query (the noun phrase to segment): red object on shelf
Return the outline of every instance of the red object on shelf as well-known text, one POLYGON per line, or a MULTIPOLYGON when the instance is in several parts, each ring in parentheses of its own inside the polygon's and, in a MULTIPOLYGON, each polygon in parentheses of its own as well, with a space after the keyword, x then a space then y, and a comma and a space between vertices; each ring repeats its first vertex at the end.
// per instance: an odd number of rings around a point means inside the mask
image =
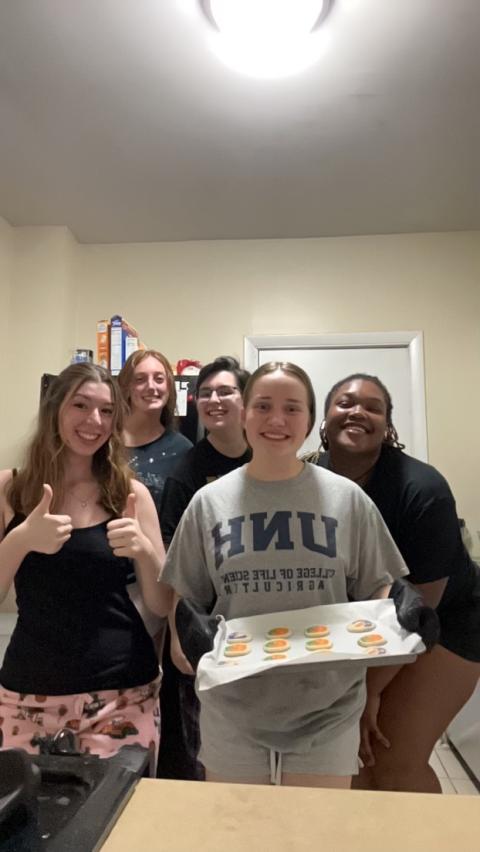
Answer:
POLYGON ((197 375, 199 372, 202 366, 201 362, 197 360, 186 359, 182 359, 177 362, 176 370, 176 374, 179 375, 187 374, 192 375, 197 375))

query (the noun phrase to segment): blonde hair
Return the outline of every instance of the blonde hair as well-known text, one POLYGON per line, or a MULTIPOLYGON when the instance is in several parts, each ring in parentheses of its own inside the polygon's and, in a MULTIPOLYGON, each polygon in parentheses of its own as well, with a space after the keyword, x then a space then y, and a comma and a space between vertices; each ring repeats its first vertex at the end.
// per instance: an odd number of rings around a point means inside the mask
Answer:
POLYGON ((94 454, 92 460, 92 472, 100 487, 100 502, 106 511, 118 516, 124 509, 133 474, 128 466, 122 442, 124 404, 116 382, 104 368, 90 363, 71 364, 53 380, 41 402, 35 433, 26 451, 24 463, 18 474, 14 476, 7 491, 7 498, 14 513, 29 514, 41 499, 43 483, 49 483, 53 490, 52 511, 58 510, 64 496, 65 446, 59 430, 59 415, 63 404, 71 398, 85 382, 102 383, 110 387, 113 409, 111 437, 94 454))
POLYGON ((130 390, 136 368, 146 357, 153 357, 161 363, 164 367, 167 381, 168 397, 166 404, 161 410, 160 423, 166 428, 170 428, 174 425, 176 406, 176 388, 173 373, 169 361, 163 354, 156 350, 150 349, 145 350, 138 350, 130 355, 118 376, 118 382, 125 402, 129 411, 131 405, 130 394, 130 390))

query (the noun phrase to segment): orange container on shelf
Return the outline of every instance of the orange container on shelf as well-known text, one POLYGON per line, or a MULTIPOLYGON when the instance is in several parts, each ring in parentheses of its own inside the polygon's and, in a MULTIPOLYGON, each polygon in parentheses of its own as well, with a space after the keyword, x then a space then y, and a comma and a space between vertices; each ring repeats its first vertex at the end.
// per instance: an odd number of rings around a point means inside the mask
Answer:
POLYGON ((110 369, 110 322, 107 320, 102 320, 97 322, 96 333, 96 363, 101 366, 107 369, 110 369))

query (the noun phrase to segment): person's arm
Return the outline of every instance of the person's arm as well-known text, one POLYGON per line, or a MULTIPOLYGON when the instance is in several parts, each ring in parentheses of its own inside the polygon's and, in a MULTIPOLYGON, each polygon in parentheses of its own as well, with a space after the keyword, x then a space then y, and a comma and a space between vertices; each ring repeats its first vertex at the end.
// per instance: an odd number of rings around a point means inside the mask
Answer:
POLYGON ((207 613, 211 611, 216 598, 216 592, 209 573, 207 555, 204 548, 203 534, 205 521, 205 515, 199 492, 192 499, 183 516, 168 550, 164 573, 164 581, 173 587, 174 596, 169 618, 172 640, 172 659, 181 672, 189 674, 194 672, 178 639, 175 617, 178 602, 182 597, 198 606, 207 613))
POLYGON ((370 595, 370 600, 379 599, 386 599, 389 597, 389 593, 391 588, 391 584, 383 585, 376 589, 374 593, 370 595))
MULTIPOLYGON (((407 629, 412 630, 420 634, 428 650, 438 641, 440 628, 438 618, 434 608, 441 599, 446 582, 442 580, 421 586, 411 584, 404 580, 395 580, 392 592, 399 623, 407 629)), ((399 672, 403 666, 387 666, 379 668, 370 668, 367 673, 367 702, 360 722, 361 736, 360 755, 366 766, 373 766, 375 761, 372 746, 373 739, 388 748, 390 744, 380 729, 377 721, 380 708, 382 693, 399 672)), ((385 597, 377 594, 372 597, 385 597)))
POLYGON ((421 592, 427 604, 434 607, 438 606, 452 570, 456 569, 458 560, 462 558, 463 548, 454 497, 444 477, 437 471, 429 466, 423 466, 409 484, 408 496, 402 514, 397 543, 409 568, 410 580, 416 589, 421 592))
POLYGON ((7 512, 9 508, 5 494, 5 490, 12 476, 12 471, 1 471, 0 477, 0 602, 4 600, 19 568, 28 553, 34 551, 46 554, 56 553, 70 537, 72 529, 71 516, 50 514, 50 507, 53 497, 52 488, 48 484, 44 484, 42 498, 25 520, 5 535, 7 512))
POLYGON ((127 499, 127 503, 122 517, 109 522, 107 526, 107 534, 110 545, 115 555, 133 559, 137 578, 145 605, 156 615, 165 616, 169 610, 171 598, 171 589, 160 580, 165 556, 165 552, 161 536, 157 512, 152 498, 147 488, 137 480, 132 480, 131 486, 132 490, 127 499))
MULTIPOLYGON (((168 477, 164 487, 160 512, 160 520, 163 539, 167 550, 172 540, 183 515, 195 492, 184 482, 173 477, 168 477)), ((173 598, 168 617, 170 633, 170 655, 173 663, 180 672, 187 675, 194 675, 193 669, 183 652, 176 627, 175 618, 176 609, 180 596, 173 591, 173 598)))
POLYGON ((162 498, 160 510, 160 520, 162 536, 166 550, 168 549, 180 521, 195 492, 184 482, 174 477, 168 477, 165 483, 162 498))
POLYGON ((367 767, 372 767, 375 763, 372 745, 374 739, 386 748, 390 748, 390 743, 378 726, 378 716, 381 700, 381 695, 384 690, 402 669, 402 665, 394 666, 368 667, 367 672, 367 698, 365 707, 360 720, 360 736, 361 734, 359 753, 362 760, 367 767))
MULTIPOLYGON (((379 668, 370 668, 367 673, 367 699, 365 708, 360 721, 361 740, 359 754, 367 768, 373 766, 375 762, 373 747, 373 740, 388 748, 390 744, 379 727, 378 720, 382 693, 400 671, 403 666, 387 666, 379 668)), ((407 607, 406 617, 409 621, 412 617, 412 605, 418 609, 418 632, 422 632, 423 624, 424 640, 428 648, 428 636, 432 639, 436 628, 435 619, 439 620, 433 610, 441 598, 446 581, 442 580, 436 583, 424 584, 427 588, 411 585, 406 582, 407 590, 400 589, 400 595, 394 597, 397 608, 397 618, 402 622, 402 608, 407 607), (411 590, 406 598, 411 596, 412 592, 417 595, 419 601, 410 602, 404 598, 403 591, 408 591, 409 586, 411 590), (429 605, 431 610, 426 610, 429 605)), ((377 594, 373 597, 381 597, 385 596, 377 594)), ((398 585, 397 580, 394 585, 398 585)), ((385 587, 383 592, 389 587, 385 587)))
POLYGON ((408 569, 377 508, 370 499, 358 489, 353 496, 352 511, 352 527, 347 582, 348 595, 354 600, 364 600, 388 597, 393 580, 408 575, 408 569))
POLYGON ((179 671, 187 675, 194 675, 194 671, 187 659, 184 653, 179 639, 175 621, 175 614, 178 603, 181 598, 176 592, 173 592, 173 601, 168 618, 171 636, 170 651, 172 661, 179 671))
MULTIPOLYGON (((413 588, 421 594, 425 605, 434 609, 436 609, 440 602, 448 581, 446 578, 431 583, 419 584, 412 584, 413 588)), ((370 599, 384 599, 388 598, 392 586, 391 584, 381 587, 370 596, 370 599)))
POLYGON ((439 580, 427 583, 417 584, 414 585, 415 590, 421 593, 422 596, 426 605, 436 609, 440 602, 448 582, 448 578, 444 578, 439 580))
POLYGON ((354 506, 356 523, 352 533, 352 548, 348 587, 349 596, 356 600, 389 597, 393 600, 398 621, 402 627, 410 632, 418 632, 428 650, 438 641, 440 632, 439 619, 434 609, 426 604, 421 594, 406 578, 408 569, 397 546, 376 507, 370 499, 364 495, 361 502, 357 493, 357 505, 354 506))
MULTIPOLYGON (((366 681, 367 685, 367 699, 360 723, 361 738, 360 747, 360 755, 366 766, 372 766, 374 762, 371 740, 374 738, 388 749, 389 743, 378 726, 377 720, 380 704, 381 693, 401 669, 403 666, 383 666, 376 668, 370 667, 367 671, 366 681)), ((379 587, 369 599, 387 599, 391 588, 391 584, 379 587)))
MULTIPOLYGON (((361 736, 359 754, 365 765, 369 767, 374 765, 375 761, 371 742, 375 740, 386 748, 390 748, 390 744, 379 727, 377 722, 382 692, 400 671, 402 666, 393 666, 369 667, 366 675, 367 697, 366 704, 360 722, 360 732, 361 736)), ((390 583, 377 589, 370 599, 387 599, 392 587, 390 583)))
MULTIPOLYGON (((440 602, 448 581, 448 561, 452 559, 458 534, 458 525, 453 497, 444 479, 435 471, 433 480, 427 488, 416 482, 416 491, 410 498, 402 518, 400 537, 397 543, 411 571, 411 576, 407 579, 413 589, 421 594, 425 605, 435 609, 440 602), (417 578, 432 580, 424 583, 411 582, 417 578)), ((375 765, 372 744, 373 738, 388 749, 389 743, 378 726, 377 720, 382 693, 401 670, 402 666, 384 666, 367 670, 367 702, 361 720, 361 738, 360 755, 367 766, 375 765)))

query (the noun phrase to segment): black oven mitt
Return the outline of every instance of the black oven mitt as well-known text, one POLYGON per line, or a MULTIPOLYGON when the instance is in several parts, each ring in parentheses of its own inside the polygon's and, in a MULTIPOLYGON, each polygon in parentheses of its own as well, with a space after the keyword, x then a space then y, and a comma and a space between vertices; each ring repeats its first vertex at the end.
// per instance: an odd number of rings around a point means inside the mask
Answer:
POLYGON ((398 621, 402 627, 408 631, 419 634, 428 651, 440 640, 440 622, 435 609, 425 605, 423 597, 408 580, 402 578, 394 580, 388 596, 393 599, 398 621))
POLYGON ((180 598, 177 605, 175 615, 175 622, 180 644, 185 655, 192 668, 196 670, 201 657, 212 650, 218 625, 217 617, 209 615, 198 605, 188 599, 180 598))

